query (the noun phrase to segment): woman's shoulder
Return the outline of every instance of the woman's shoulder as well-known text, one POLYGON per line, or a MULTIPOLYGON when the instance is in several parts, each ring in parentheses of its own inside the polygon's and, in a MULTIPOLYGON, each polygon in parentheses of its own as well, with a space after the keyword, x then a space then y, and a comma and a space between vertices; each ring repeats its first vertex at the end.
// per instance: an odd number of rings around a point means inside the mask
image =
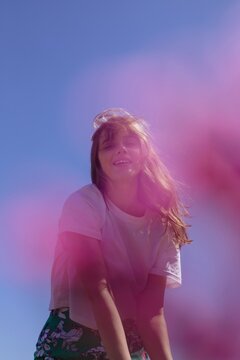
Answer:
POLYGON ((86 204, 94 206, 99 206, 101 207, 105 205, 105 202, 102 194, 95 184, 89 183, 71 193, 66 199, 64 203, 64 206, 69 206, 76 204, 86 204))
POLYGON ((69 231, 82 234, 88 236, 98 239, 102 238, 101 237, 100 229, 101 229, 105 221, 105 203, 103 197, 101 193, 96 186, 92 184, 88 184, 70 194, 64 202, 60 218, 59 225, 59 232, 64 232, 69 231))

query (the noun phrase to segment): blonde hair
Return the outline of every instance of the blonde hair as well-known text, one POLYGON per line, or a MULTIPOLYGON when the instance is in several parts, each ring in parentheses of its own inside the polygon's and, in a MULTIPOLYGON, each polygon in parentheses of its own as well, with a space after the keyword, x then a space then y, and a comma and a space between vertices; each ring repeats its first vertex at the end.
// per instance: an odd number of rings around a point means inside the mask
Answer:
POLYGON ((183 205, 178 196, 176 188, 176 181, 174 181, 165 165, 162 162, 154 147, 152 140, 145 121, 130 114, 124 110, 119 109, 108 109, 96 116, 94 120, 94 124, 96 129, 92 137, 91 160, 91 177, 92 181, 104 195, 106 179, 102 171, 98 157, 99 142, 100 136, 103 132, 111 139, 115 133, 122 129, 126 130, 138 138, 140 143, 141 148, 143 155, 142 169, 139 175, 139 188, 142 200, 148 208, 150 208, 157 212, 161 216, 162 220, 166 227, 166 231, 170 232, 175 244, 180 247, 191 242, 187 234, 187 229, 188 225, 184 222, 183 217, 189 215, 187 210, 183 205))

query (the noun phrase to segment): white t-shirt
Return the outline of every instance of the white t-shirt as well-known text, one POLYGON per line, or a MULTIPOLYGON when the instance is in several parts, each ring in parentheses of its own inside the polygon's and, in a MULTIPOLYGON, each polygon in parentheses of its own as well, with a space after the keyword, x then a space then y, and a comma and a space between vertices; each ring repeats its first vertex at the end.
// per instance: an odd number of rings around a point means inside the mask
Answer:
MULTIPOLYGON (((99 239, 104 259, 108 270, 109 280, 118 310, 122 319, 127 318, 136 318, 135 298, 146 286, 148 275, 153 274, 167 276, 167 287, 178 287, 181 283, 180 251, 174 244, 165 231, 159 215, 149 210, 141 217, 133 216, 124 212, 106 198, 106 203, 98 188, 93 184, 89 184, 70 195, 64 204, 59 224, 59 233, 68 231, 99 239)), ((70 318, 75 321, 96 330, 97 327, 88 297, 82 287, 71 286, 75 270, 69 261, 62 242, 59 237, 56 247, 54 261, 52 269, 50 310, 62 307, 69 307, 70 318)))

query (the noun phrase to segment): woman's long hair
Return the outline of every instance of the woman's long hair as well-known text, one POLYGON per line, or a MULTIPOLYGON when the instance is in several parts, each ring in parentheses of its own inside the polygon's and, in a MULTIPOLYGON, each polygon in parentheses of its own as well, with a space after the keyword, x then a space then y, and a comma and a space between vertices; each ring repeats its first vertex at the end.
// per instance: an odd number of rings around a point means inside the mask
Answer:
POLYGON ((137 137, 139 140, 143 156, 142 167, 139 177, 139 188, 141 199, 147 207, 157 212, 161 216, 162 220, 166 227, 166 231, 171 232, 175 244, 180 247, 191 242, 186 232, 188 225, 182 219, 189 214, 179 198, 176 189, 176 183, 171 176, 167 168, 162 162, 153 145, 153 142, 147 128, 145 121, 134 116, 121 109, 108 109, 95 117, 95 126, 97 128, 92 137, 91 160, 91 177, 92 181, 104 195, 105 190, 106 178, 101 168, 98 156, 99 142, 100 136, 103 132, 106 137, 110 139, 113 138, 115 133, 123 129, 137 137))

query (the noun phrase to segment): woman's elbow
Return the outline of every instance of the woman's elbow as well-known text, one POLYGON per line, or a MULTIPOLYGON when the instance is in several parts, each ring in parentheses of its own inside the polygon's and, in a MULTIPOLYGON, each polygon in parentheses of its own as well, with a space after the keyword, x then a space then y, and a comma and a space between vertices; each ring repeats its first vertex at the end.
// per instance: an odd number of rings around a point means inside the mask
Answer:
POLYGON ((138 308, 137 317, 139 322, 144 323, 148 323, 157 318, 158 320, 164 319, 164 309, 162 305, 162 307, 154 308, 150 306, 149 306, 142 308, 138 308))
POLYGON ((95 302, 96 301, 103 296, 104 296, 105 293, 109 293, 109 287, 108 283, 106 279, 100 279, 102 280, 94 281, 86 280, 84 283, 84 288, 88 297, 91 302, 95 302))

